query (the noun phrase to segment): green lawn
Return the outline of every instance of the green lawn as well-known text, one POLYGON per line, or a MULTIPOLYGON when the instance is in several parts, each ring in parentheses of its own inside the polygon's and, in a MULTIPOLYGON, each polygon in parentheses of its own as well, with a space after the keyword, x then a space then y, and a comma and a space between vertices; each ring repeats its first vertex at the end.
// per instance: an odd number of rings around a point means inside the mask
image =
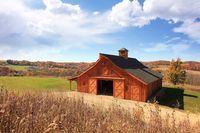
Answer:
POLYGON ((166 95, 158 100, 161 105, 165 105, 170 107, 174 107, 195 113, 197 112, 200 113, 200 92, 188 90, 188 89, 177 88, 176 86, 164 86, 163 88, 165 89, 166 95))
POLYGON ((13 69, 19 71, 27 71, 28 70, 30 66, 16 65, 4 65, 4 67, 9 67, 7 68, 13 69))
MULTIPOLYGON (((0 87, 4 89, 6 89, 10 91, 13 91, 21 93, 22 92, 30 92, 36 91, 34 92, 40 91, 38 92, 45 91, 65 91, 69 90, 69 82, 67 79, 59 78, 52 78, 44 77, 46 78, 40 77, 0 77, 0 87)), ((76 83, 74 82, 72 82, 72 89, 76 89, 76 83)))
POLYGON ((187 110, 191 111, 192 112, 199 112, 200 114, 200 92, 191 91, 189 90, 185 90, 184 93, 184 109, 187 110))

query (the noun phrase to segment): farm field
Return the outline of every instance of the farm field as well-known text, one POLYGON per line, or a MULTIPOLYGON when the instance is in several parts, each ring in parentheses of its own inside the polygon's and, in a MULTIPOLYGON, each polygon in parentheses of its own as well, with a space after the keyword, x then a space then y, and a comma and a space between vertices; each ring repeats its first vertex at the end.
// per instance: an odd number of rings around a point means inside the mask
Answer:
POLYGON ((163 88, 164 90, 165 88, 166 96, 162 98, 159 102, 159 104, 171 107, 175 107, 183 110, 195 113, 200 113, 200 92, 198 91, 194 91, 186 89, 179 88, 175 86, 171 85, 165 85, 164 83, 163 88))
MULTIPOLYGON (((69 91, 69 81, 66 80, 68 79, 60 78, 40 77, 0 77, 0 87, 12 92, 12 91, 20 93, 31 92, 45 92, 49 91, 60 92, 69 91)), ((186 88, 185 90, 175 87, 177 86, 167 85, 165 83, 163 87, 166 91, 166 97, 162 98, 158 103, 165 106, 174 107, 187 111, 189 111, 195 113, 200 113, 200 92, 188 90, 186 88)), ((76 90, 76 83, 72 81, 72 90, 76 90)))
POLYGON ((29 68, 30 67, 32 66, 22 65, 3 65, 3 67, 7 67, 14 70, 21 71, 27 71, 29 68))
MULTIPOLYGON (((37 92, 54 91, 65 91, 69 90, 69 81, 66 80, 68 79, 60 78, 42 77, 0 77, 0 87, 9 91, 20 92, 18 93, 29 92, 37 92)), ((72 82, 72 89, 75 89, 76 87, 76 83, 74 82, 72 82)))
POLYGON ((183 96, 184 102, 184 109, 187 110, 188 110, 192 112, 200 112, 200 93, 198 92, 187 90, 185 90, 184 93, 184 98, 183 96))
MULTIPOLYGON (((37 77, 0 77, 0 86, 6 89, 10 92, 14 91, 15 92, 23 93, 23 95, 13 95, 13 93, 7 93, 1 89, 0 94, 0 104, 5 105, 0 108, 2 114, 0 124, 2 125, 0 128, 1 131, 9 131, 9 129, 13 129, 13 131, 29 132, 30 130, 34 132, 58 132, 65 131, 74 132, 78 131, 87 132, 95 132, 102 131, 113 132, 122 131, 131 132, 133 131, 138 132, 142 130, 145 132, 149 131, 153 132, 159 129, 159 132, 195 132, 196 130, 200 130, 197 121, 200 120, 199 114, 200 112, 200 92, 180 89, 175 86, 162 86, 166 91, 167 96, 163 100, 161 105, 166 105, 164 106, 159 106, 153 104, 119 99, 108 96, 97 96, 90 94, 69 91, 69 81, 63 78, 37 77), (177 101, 178 100, 181 106, 181 100, 183 103, 183 109, 186 111, 181 111, 176 109, 174 110, 166 106, 173 104, 173 100, 177 101), (19 125, 15 125, 17 120, 22 121, 19 125), (176 126, 171 127, 171 123, 176 124, 176 126), (46 92, 44 93, 32 93, 32 92, 46 92), (9 121, 13 126, 7 125, 9 121), (71 126, 67 123, 73 123, 73 126, 71 126), (127 126, 122 126, 124 122, 127 126), (186 125, 182 125, 182 123, 186 123, 186 125), (29 94, 24 92, 31 92, 29 94), (153 123, 148 121, 153 121, 153 123), (65 91, 69 92, 64 93, 65 91)), ((72 88, 76 88, 76 85, 73 81, 72 88)))

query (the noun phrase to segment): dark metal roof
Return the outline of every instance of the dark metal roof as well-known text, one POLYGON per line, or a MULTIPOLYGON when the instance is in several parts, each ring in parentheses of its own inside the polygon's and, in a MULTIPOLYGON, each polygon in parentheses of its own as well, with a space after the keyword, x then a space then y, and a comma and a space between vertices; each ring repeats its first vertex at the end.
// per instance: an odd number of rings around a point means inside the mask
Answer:
POLYGON ((145 66, 140 62, 137 59, 133 58, 124 59, 123 57, 112 55, 104 54, 100 54, 104 56, 105 56, 111 60, 114 64, 123 69, 127 72, 138 78, 148 84, 149 83, 153 82, 163 77, 162 76, 160 73, 159 73, 152 70, 145 66))

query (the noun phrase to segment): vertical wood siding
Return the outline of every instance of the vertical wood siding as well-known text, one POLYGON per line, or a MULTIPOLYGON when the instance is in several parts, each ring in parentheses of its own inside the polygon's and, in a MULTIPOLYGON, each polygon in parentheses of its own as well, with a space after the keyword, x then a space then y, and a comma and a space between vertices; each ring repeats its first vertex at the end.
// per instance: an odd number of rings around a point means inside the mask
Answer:
POLYGON ((125 99, 124 98, 124 80, 114 80, 114 88, 113 86, 114 92, 114 97, 121 98, 125 99))

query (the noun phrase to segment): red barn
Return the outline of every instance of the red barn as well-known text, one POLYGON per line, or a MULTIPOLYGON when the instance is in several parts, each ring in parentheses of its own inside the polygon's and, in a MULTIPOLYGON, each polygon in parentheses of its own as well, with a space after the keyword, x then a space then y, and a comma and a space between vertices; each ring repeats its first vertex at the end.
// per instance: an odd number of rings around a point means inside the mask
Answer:
POLYGON ((128 55, 128 50, 124 48, 123 48, 119 50, 119 56, 113 55, 104 54, 100 54, 99 58, 94 65, 84 72, 78 76, 71 78, 70 81, 72 80, 76 80, 77 82, 77 90, 78 92, 82 92, 89 93, 97 95, 110 95, 119 98, 132 100, 143 101, 145 102, 153 93, 162 87, 162 75, 159 73, 151 70, 136 59, 134 58, 129 58, 128 55))

